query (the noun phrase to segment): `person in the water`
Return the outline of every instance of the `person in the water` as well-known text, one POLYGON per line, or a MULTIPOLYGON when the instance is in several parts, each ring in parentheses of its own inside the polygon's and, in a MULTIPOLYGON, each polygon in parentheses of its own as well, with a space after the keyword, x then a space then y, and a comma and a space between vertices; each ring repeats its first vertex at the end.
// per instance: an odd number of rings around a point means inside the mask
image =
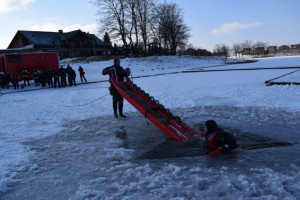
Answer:
POLYGON ((209 150, 209 155, 216 156, 233 150, 237 148, 237 145, 236 140, 233 135, 229 133, 218 127, 217 123, 213 120, 207 120, 205 124, 205 132, 201 134, 205 139, 204 144, 209 150))

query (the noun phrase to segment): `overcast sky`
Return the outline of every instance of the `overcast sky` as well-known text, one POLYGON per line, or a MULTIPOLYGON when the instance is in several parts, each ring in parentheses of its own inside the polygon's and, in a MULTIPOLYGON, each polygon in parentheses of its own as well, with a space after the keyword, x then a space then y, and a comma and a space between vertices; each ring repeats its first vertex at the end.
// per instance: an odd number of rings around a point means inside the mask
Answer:
MULTIPOLYGON (((269 45, 276 45, 300 43, 300 0, 168 0, 168 2, 175 2, 183 9, 185 21, 190 29, 191 36, 189 43, 198 48, 205 48, 212 51, 215 45, 224 43, 230 46, 235 43, 242 42, 247 39, 256 42, 269 42, 269 45)), ((97 8, 88 2, 92 0, 0 0, 0 23, 1 27, 0 36, 0 48, 5 50, 18 30, 53 31, 58 31, 60 28, 66 32, 79 29, 96 34, 102 39, 103 35, 98 35, 97 8)))

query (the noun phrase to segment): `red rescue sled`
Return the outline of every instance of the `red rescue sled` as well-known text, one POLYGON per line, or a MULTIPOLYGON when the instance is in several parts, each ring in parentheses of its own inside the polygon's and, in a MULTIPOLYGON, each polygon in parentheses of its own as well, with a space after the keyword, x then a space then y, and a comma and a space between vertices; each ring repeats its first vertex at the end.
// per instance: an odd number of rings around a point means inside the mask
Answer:
POLYGON ((110 77, 110 82, 114 85, 118 92, 131 104, 150 121, 168 136, 173 139, 184 142, 188 141, 191 137, 199 134, 183 122, 181 120, 179 117, 175 116, 167 109, 156 100, 136 85, 128 78, 123 82, 117 82, 110 77))

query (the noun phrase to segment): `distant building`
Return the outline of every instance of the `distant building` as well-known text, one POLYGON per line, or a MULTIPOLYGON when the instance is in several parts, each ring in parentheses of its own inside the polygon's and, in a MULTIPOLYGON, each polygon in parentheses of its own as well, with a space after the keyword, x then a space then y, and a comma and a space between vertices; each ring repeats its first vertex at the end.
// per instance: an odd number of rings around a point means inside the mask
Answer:
POLYGON ((291 46, 290 44, 291 52, 294 56, 295 55, 300 55, 300 44, 292 44, 291 46))
POLYGON ((268 46, 267 49, 269 52, 276 52, 277 50, 277 46, 268 46))
POLYGON ((282 54, 283 55, 290 55, 291 51, 290 52, 290 47, 287 45, 282 45, 278 47, 278 53, 282 54))
POLYGON ((265 54, 265 47, 255 47, 253 50, 253 55, 260 55, 265 54))
POLYGON ((290 49, 300 49, 300 44, 293 44, 289 46, 292 48, 290 49))
POLYGON ((30 46, 32 47, 32 51, 51 52, 58 52, 60 57, 60 58, 81 57, 98 55, 109 54, 112 52, 112 49, 96 36, 79 30, 64 33, 61 29, 57 32, 28 31, 23 31, 19 30, 15 35, 8 47, 7 50, 14 49, 22 48, 30 46))
POLYGON ((241 52, 242 55, 252 55, 252 49, 250 48, 243 48, 241 52))
POLYGON ((278 49, 281 50, 289 50, 291 48, 287 45, 281 45, 281 47, 280 45, 278 49))
POLYGON ((264 51, 265 49, 265 47, 257 47, 256 46, 255 51, 264 51))

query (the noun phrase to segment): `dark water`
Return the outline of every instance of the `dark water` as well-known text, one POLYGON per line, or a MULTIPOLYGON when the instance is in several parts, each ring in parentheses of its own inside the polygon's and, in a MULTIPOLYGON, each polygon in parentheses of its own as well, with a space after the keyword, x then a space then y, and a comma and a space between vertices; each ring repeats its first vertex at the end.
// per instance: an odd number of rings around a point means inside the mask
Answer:
MULTIPOLYGON (((229 107, 195 107, 197 108, 179 109, 174 109, 175 114, 182 117, 184 121, 200 133, 203 132, 203 125, 207 119, 214 119, 226 131, 232 133, 235 137, 239 146, 235 151, 237 152, 271 148, 277 148, 289 146, 293 148, 292 146, 299 144, 299 140, 300 132, 298 131, 300 126, 300 117, 299 113, 290 112, 285 110, 281 110, 251 107, 247 108, 229 107)), ((181 157, 202 156, 207 156, 207 150, 203 146, 203 139, 196 137, 191 139, 191 141, 184 143, 172 140, 168 138, 160 131, 150 125, 147 126, 145 122, 139 120, 134 122, 135 126, 134 128, 125 124, 122 130, 118 130, 115 134, 124 141, 124 147, 136 150, 136 159, 160 159, 181 157), (143 133, 142 138, 140 133, 141 128, 143 133), (140 127, 141 122, 145 124, 140 127), (138 134, 134 134, 134 132, 139 132, 138 134)))
MULTIPOLYGON (((174 140, 168 139, 163 142, 159 144, 154 146, 150 151, 144 153, 137 158, 139 159, 159 159, 181 157, 202 156, 206 156, 208 153, 207 149, 203 145, 203 140, 198 138, 194 138, 193 140, 185 143, 176 141, 174 140)), ((237 141, 238 146, 235 151, 244 150, 253 150, 257 149, 270 148, 293 145, 293 143, 281 141, 274 139, 253 134, 236 132, 228 130, 225 130, 231 132, 235 137, 237 141)), ((126 141, 126 137, 122 137, 126 141)))

